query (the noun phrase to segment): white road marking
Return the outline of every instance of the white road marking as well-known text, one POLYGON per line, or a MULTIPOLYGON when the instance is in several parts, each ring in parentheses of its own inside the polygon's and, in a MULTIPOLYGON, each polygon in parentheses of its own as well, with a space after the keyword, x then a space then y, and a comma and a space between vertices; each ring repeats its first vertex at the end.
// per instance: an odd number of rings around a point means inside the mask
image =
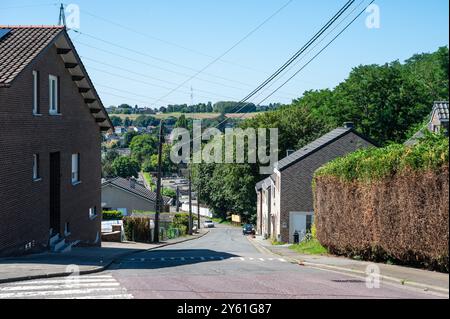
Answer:
POLYGON ((51 299, 132 299, 134 298, 133 295, 129 294, 118 294, 116 295, 105 295, 87 296, 70 297, 60 298, 48 298, 51 299))
POLYGON ((110 275, 103 276, 90 276, 68 277, 57 279, 51 279, 27 281, 15 283, 0 285, 0 299, 17 298, 26 298, 77 299, 130 299, 134 297, 124 288, 110 275))
POLYGON ((7 287, 0 288, 0 292, 5 291, 20 291, 43 290, 66 289, 77 288, 75 289, 94 287, 116 287, 121 285, 117 282, 110 282, 108 283, 90 283, 68 284, 62 284, 44 285, 40 285, 32 286, 28 285, 7 287))
POLYGON ((72 282, 77 281, 80 283, 101 283, 116 282, 116 280, 112 278, 98 279, 90 279, 89 277, 85 278, 81 276, 79 277, 73 277, 72 279, 64 278, 66 279, 52 280, 32 281, 28 281, 20 282, 21 285, 26 285, 47 284, 64 284, 72 282))
POLYGON ((282 262, 286 262, 287 261, 281 258, 277 259, 282 262))
POLYGON ((183 257, 181 257, 181 261, 185 261, 185 258, 183 257))
POLYGON ((264 259, 263 258, 259 258, 260 261, 264 261, 264 259))
POLYGON ((241 261, 245 261, 245 258, 241 257, 240 258, 241 261))
POLYGON ((23 292, 0 293, 0 299, 13 298, 36 297, 54 296, 61 295, 71 295, 90 294, 98 292, 117 292, 122 289, 103 287, 105 288, 97 288, 77 289, 73 289, 53 291, 45 291, 23 292))

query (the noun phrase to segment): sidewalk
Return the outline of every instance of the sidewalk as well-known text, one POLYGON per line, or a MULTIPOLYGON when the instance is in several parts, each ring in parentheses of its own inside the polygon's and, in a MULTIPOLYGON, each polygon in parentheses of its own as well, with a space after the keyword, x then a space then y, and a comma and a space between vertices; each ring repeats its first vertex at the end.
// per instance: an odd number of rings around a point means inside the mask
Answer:
POLYGON ((76 265, 79 269, 81 275, 94 273, 104 271, 116 260, 122 258, 127 255, 131 254, 163 247, 191 240, 197 239, 207 234, 208 230, 201 229, 199 233, 191 236, 177 238, 158 244, 150 244, 127 242, 121 243, 107 242, 103 242, 101 247, 88 247, 90 248, 74 247, 70 253, 45 253, 29 255, 20 257, 4 258, 0 258, 0 283, 4 283, 36 279, 67 276, 73 273, 74 269, 69 265, 76 265))
POLYGON ((291 262, 301 265, 333 271, 366 278, 366 270, 368 265, 375 265, 379 267, 382 282, 398 284, 447 295, 449 294, 449 276, 448 274, 400 266, 356 260, 344 257, 300 254, 290 249, 290 245, 274 246, 269 240, 265 240, 258 236, 255 238, 248 237, 250 241, 255 247, 264 252, 283 256, 291 262))

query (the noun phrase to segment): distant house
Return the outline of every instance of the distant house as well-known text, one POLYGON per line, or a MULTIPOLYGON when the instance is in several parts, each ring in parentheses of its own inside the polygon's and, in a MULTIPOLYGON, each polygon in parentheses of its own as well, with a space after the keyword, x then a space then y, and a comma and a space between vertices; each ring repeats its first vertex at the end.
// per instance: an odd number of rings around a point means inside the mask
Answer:
POLYGON ((312 179, 315 171, 329 161, 355 151, 361 148, 373 146, 375 145, 355 131, 351 123, 347 123, 345 127, 336 129, 332 131, 276 163, 272 176, 256 184, 257 200, 257 231, 260 235, 284 242, 292 242, 295 230, 303 236, 311 226, 313 222, 314 209, 313 204, 312 179))
POLYGON ((0 255, 20 254, 48 249, 67 250, 74 244, 100 245, 101 181, 101 133, 112 129, 112 124, 80 58, 64 27, 56 26, 0 26, 0 144, 0 255))
MULTIPOLYGON (((102 210, 119 210, 125 215, 129 215, 137 211, 155 212, 156 206, 156 193, 149 190, 143 185, 137 182, 133 179, 126 179, 119 177, 102 182, 102 193, 101 197, 102 205, 102 210)), ((172 199, 163 195, 164 207, 162 211, 169 212, 172 199)))
POLYGON ((125 127, 121 126, 116 126, 114 132, 119 135, 127 133, 128 131, 125 127))
POLYGON ((449 101, 439 101, 434 103, 432 111, 430 115, 430 119, 426 127, 415 134, 409 139, 405 143, 405 145, 409 146, 417 144, 418 141, 425 136, 425 131, 427 130, 431 132, 437 133, 442 132, 448 136, 449 128, 449 101))

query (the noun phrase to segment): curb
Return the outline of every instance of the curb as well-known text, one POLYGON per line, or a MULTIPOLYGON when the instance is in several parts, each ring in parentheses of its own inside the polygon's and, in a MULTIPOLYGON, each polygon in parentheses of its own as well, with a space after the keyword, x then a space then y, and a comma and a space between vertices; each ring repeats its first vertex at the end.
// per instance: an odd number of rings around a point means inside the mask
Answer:
MULTIPOLYGON (((159 246, 147 249, 137 249, 117 256, 103 266, 99 266, 96 268, 89 270, 84 270, 79 272, 79 276, 92 274, 102 272, 106 270, 119 259, 120 259, 133 254, 149 251, 190 241, 202 238, 210 232, 209 230, 204 233, 194 238, 190 238, 172 243, 166 243, 159 246)), ((12 278, 0 279, 0 284, 10 283, 17 282, 44 279, 62 277, 67 277, 73 274, 72 272, 63 272, 59 273, 55 273, 38 275, 19 277, 12 278)))
MULTIPOLYGON (((253 240, 248 237, 247 238, 257 250, 261 252, 284 257, 286 259, 292 263, 300 265, 327 271, 331 271, 347 275, 350 275, 361 278, 366 278, 366 274, 365 272, 352 269, 329 265, 307 262, 298 259, 285 256, 284 255, 275 253, 253 240)), ((449 293, 449 289, 444 288, 436 286, 418 283, 384 275, 380 275, 380 278, 387 283, 393 285, 404 287, 409 287, 417 289, 424 290, 428 292, 433 292, 438 294, 442 296, 442 293, 447 294, 444 296, 448 297, 449 293)))

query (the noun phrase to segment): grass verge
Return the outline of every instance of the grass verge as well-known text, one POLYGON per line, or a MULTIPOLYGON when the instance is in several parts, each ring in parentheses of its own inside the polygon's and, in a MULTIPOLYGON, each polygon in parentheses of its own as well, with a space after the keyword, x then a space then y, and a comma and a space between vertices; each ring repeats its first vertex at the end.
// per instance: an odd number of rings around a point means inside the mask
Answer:
POLYGON ((317 255, 323 255, 328 253, 327 249, 321 245, 317 239, 313 239, 313 240, 303 242, 299 244, 295 245, 292 245, 288 248, 302 254, 317 255))

